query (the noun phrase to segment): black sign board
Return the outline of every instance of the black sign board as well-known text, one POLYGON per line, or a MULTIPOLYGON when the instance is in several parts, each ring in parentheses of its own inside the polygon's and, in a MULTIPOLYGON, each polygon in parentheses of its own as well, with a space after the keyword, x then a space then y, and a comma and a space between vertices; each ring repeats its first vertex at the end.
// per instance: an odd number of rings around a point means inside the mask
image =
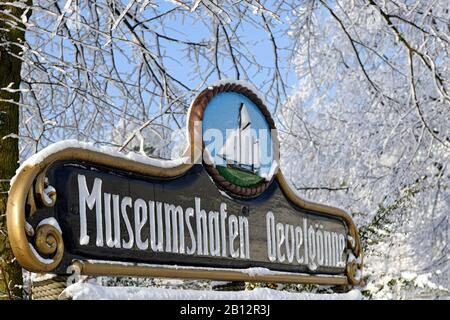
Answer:
POLYGON ((164 275, 164 270, 172 270, 170 276, 231 280, 235 279, 337 284, 358 283, 361 277, 362 255, 357 231, 351 219, 342 210, 308 202, 295 195, 286 182, 278 167, 279 159, 275 126, 265 106, 256 94, 241 84, 230 83, 211 87, 202 92, 193 103, 188 118, 189 147, 183 161, 160 162, 153 160, 136 161, 119 154, 112 154, 77 142, 62 142, 48 148, 22 165, 12 186, 8 207, 8 228, 14 252, 21 265, 32 271, 66 274, 75 261, 93 265, 99 263, 95 274, 121 274, 164 275))

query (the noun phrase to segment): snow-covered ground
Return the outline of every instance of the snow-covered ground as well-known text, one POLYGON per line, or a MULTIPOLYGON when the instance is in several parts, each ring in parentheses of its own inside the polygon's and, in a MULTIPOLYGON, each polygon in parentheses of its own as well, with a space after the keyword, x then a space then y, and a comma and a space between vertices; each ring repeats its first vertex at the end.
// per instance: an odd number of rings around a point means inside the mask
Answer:
POLYGON ((338 294, 330 294, 297 293, 282 291, 266 288, 255 288, 254 290, 236 291, 219 291, 203 290, 181 289, 153 288, 131 287, 110 287, 104 286, 94 283, 82 283, 80 282, 67 287, 60 297, 60 299, 87 300, 361 300, 362 296, 361 292, 355 289, 346 293, 338 294))

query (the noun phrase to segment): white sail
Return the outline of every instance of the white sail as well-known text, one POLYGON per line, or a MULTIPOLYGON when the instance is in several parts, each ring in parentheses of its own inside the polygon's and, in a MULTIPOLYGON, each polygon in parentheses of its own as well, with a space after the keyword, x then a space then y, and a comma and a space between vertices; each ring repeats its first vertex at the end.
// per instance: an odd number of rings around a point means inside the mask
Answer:
POLYGON ((258 171, 260 167, 259 150, 259 142, 254 140, 251 128, 251 120, 246 106, 242 103, 239 110, 239 118, 238 129, 234 130, 227 137, 227 139, 224 145, 219 152, 218 155, 230 164, 239 165, 243 167, 247 167, 247 170, 258 171))
POLYGON ((220 157, 228 161, 234 162, 239 162, 240 155, 239 144, 239 130, 238 129, 232 131, 227 138, 226 142, 220 150, 218 154, 220 157))
POLYGON ((246 105, 242 103, 240 108, 239 121, 240 129, 242 130, 247 127, 250 127, 251 122, 246 105))
POLYGON ((242 130, 240 132, 240 159, 239 163, 243 165, 247 165, 251 166, 253 163, 253 138, 250 125, 249 125, 242 130))

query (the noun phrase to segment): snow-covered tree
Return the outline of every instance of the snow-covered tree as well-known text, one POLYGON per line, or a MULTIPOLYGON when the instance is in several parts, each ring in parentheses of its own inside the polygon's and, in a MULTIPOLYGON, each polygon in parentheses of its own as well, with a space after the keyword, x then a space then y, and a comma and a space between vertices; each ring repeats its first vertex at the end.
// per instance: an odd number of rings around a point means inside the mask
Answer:
POLYGON ((352 213, 360 228, 365 247, 367 293, 376 297, 405 298, 420 295, 426 285, 439 294, 448 294, 450 276, 449 247, 449 226, 450 198, 449 193, 450 125, 450 36, 449 1, 303 1, 291 18, 291 35, 296 45, 295 63, 298 82, 295 92, 280 111, 282 139, 283 168, 288 173, 293 184, 309 198, 343 207, 352 213), (419 291, 403 290, 421 275, 428 280, 417 285, 419 291), (432 281, 439 283, 441 287, 432 285, 432 281))

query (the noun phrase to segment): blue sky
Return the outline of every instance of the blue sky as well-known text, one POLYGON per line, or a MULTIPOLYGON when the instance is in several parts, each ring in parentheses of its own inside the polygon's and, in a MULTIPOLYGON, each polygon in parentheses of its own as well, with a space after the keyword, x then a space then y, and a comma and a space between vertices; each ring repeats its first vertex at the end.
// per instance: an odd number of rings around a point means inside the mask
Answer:
MULTIPOLYGON (((129 30, 122 22, 113 32, 114 37, 125 38, 130 42, 114 41, 113 45, 116 64, 121 79, 130 84, 131 94, 124 93, 114 81, 107 80, 112 63, 111 56, 105 55, 106 61, 100 60, 91 47, 87 45, 83 50, 86 55, 86 70, 94 71, 87 76, 83 65, 79 73, 75 66, 80 65, 80 61, 75 63, 77 50, 73 42, 68 39, 66 29, 60 24, 58 35, 52 37, 50 33, 40 33, 41 39, 37 39, 35 33, 30 32, 26 33, 27 41, 33 49, 45 51, 46 62, 42 58, 46 75, 51 74, 74 87, 87 86, 89 77, 95 87, 94 95, 84 95, 70 88, 66 90, 62 86, 61 95, 46 94, 50 87, 43 85, 42 98, 46 106, 42 111, 45 119, 58 122, 65 121, 58 111, 66 108, 69 103, 76 116, 78 105, 89 109, 97 104, 103 106, 103 100, 107 101, 105 108, 104 118, 108 118, 101 129, 105 132, 110 132, 123 117, 128 121, 144 122, 158 113, 165 103, 152 93, 154 88, 147 84, 148 76, 138 74, 142 61, 136 53, 129 30), (61 56, 67 65, 64 73, 45 65, 47 60, 57 64, 61 56), (143 101, 141 106, 135 89, 138 82, 143 101), (61 53, 61 44, 65 47, 61 53)), ((230 38, 236 30, 236 37, 247 46, 248 50, 240 60, 250 79, 245 78, 242 69, 240 79, 249 81, 264 95, 268 90, 268 81, 273 77, 274 60, 272 44, 269 35, 264 29, 260 16, 252 13, 249 8, 244 21, 232 21, 225 25, 230 38), (262 69, 245 59, 256 59, 262 69)), ((144 21, 147 29, 135 29, 144 40, 150 50, 154 50, 155 32, 183 41, 198 42, 211 42, 214 38, 215 28, 210 25, 211 19, 204 17, 205 9, 200 7, 197 12, 192 13, 181 8, 170 18, 165 17, 162 24, 153 18, 178 6, 168 1, 159 1, 156 8, 149 7, 140 13, 139 20, 144 21)), ((208 61, 200 57, 199 70, 195 69, 195 64, 188 61, 185 55, 190 54, 184 45, 160 38, 164 66, 173 76, 193 89, 201 90, 220 79, 215 71, 201 87, 202 81, 201 76, 206 76, 208 61)), ((277 42, 280 68, 288 87, 293 87, 296 81, 294 69, 289 66, 289 52, 283 48, 292 47, 292 40, 286 35, 289 25, 283 16, 280 22, 274 22, 271 27, 277 42)), ((84 27, 79 30, 76 24, 77 11, 85 20, 89 18, 90 12, 85 2, 80 2, 83 6, 79 11, 75 8, 65 14, 68 27, 75 38, 89 44, 96 40, 90 28, 84 27)), ((82 140, 90 140, 97 133, 88 128, 98 128, 90 124, 103 120, 92 117, 76 123, 77 129, 72 133, 66 130, 57 138, 51 135, 51 140, 66 138, 76 138, 82 140)), ((220 47, 219 63, 223 78, 236 79, 236 74, 225 40, 220 47)), ((45 11, 35 11, 31 17, 33 23, 50 32, 55 30, 58 15, 51 15, 45 11)), ((109 39, 102 33, 99 38, 100 49, 95 43, 97 50, 109 51, 111 47, 107 43, 109 39)), ((105 9, 100 16, 101 28, 105 29, 110 17, 105 9)), ((274 111, 274 102, 266 95, 265 102, 269 110, 274 111)), ((179 109, 180 119, 176 124, 184 128, 184 110, 179 109)), ((107 136, 92 139, 98 141, 111 139, 107 136)), ((162 78, 157 68, 153 66, 156 76, 162 78)), ((127 21, 133 25, 138 23, 127 17, 127 21)), ((59 5, 62 9, 66 2, 59 0, 59 5)), ((99 7, 105 7, 104 1, 98 1, 99 7)), ((244 50, 243 46, 237 45, 235 50, 244 50)), ((49 11, 56 12, 55 8, 49 5, 49 11)), ((123 0, 123 9, 129 1, 123 0)), ((44 139, 41 143, 45 145, 49 142, 44 139)), ((187 104, 194 98, 189 96, 187 104)), ((118 79, 114 72, 111 77, 118 79)), ((71 2, 74 7, 79 2, 71 2)), ((175 123, 170 124, 175 129, 175 123)), ((270 3, 266 6, 271 9, 270 3)), ((222 39, 225 33, 221 32, 222 39)), ((182 88, 180 95, 184 93, 182 88)))
MULTIPOLYGON (((250 18, 259 23, 256 27, 255 23, 232 21, 226 26, 229 34, 231 29, 235 29, 240 41, 246 44, 249 50, 248 59, 254 58, 262 66, 268 68, 274 68, 274 55, 269 36, 261 24, 261 18, 249 11, 250 18)), ((181 10, 176 19, 167 19, 162 27, 159 23, 151 23, 147 25, 157 32, 163 33, 168 36, 184 41, 199 42, 211 41, 214 31, 210 25, 206 25, 203 20, 198 19, 197 13, 189 13, 181 10)), ((185 47, 171 41, 160 39, 163 56, 165 53, 168 58, 164 59, 164 65, 169 72, 178 79, 192 88, 198 87, 201 83, 192 64, 187 61, 186 55, 194 52, 187 52, 185 47)), ((292 40, 288 36, 286 30, 290 27, 283 16, 280 22, 275 22, 271 27, 277 42, 280 68, 288 87, 293 87, 296 81, 295 70, 289 63, 290 52, 283 48, 292 48, 292 40)), ((240 59, 240 63, 244 64, 250 80, 258 89, 264 93, 268 86, 267 82, 272 76, 268 70, 260 70, 257 66, 240 59)), ((222 42, 221 51, 228 55, 219 55, 219 63, 223 78, 237 79, 232 61, 228 54, 226 45, 222 42)), ((158 12, 167 11, 177 6, 168 1, 160 1, 158 5, 158 12)), ((122 68, 127 68, 129 64, 119 53, 117 56, 122 68)), ((200 90, 219 79, 215 71, 205 85, 200 90)), ((145 36, 149 43, 154 40, 151 32, 144 32, 145 36)), ((207 61, 200 57, 200 69, 204 69, 207 61)), ((271 101, 266 101, 268 108, 272 110, 271 101)), ((155 13, 149 13, 145 16, 150 19, 155 13)), ((241 71, 240 78, 246 80, 241 71)), ((270 2, 267 7, 270 9, 270 2)))

